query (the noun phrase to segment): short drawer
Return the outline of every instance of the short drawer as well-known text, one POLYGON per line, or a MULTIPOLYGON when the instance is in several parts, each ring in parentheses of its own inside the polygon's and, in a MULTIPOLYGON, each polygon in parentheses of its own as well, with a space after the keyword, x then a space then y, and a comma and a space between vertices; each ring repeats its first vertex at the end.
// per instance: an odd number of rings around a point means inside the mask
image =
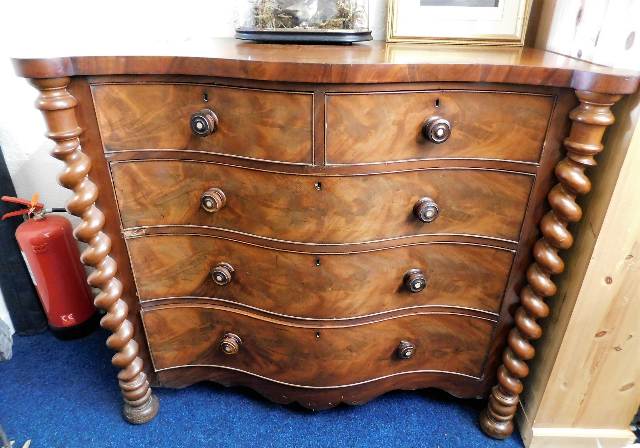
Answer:
POLYGON ((178 84, 108 84, 92 86, 93 96, 105 151, 113 151, 137 149, 173 149, 202 151, 251 158, 296 163, 312 163, 313 129, 313 94, 200 85, 178 84), (215 120, 195 121, 193 126, 200 126, 203 132, 215 129, 210 135, 196 135, 192 129, 192 116, 207 108, 215 114, 215 120))
POLYGON ((358 325, 314 326, 313 322, 282 322, 257 315, 218 306, 186 305, 154 308, 143 312, 143 319, 155 371, 192 366, 220 368, 249 373, 270 380, 295 386, 326 387, 344 386, 409 372, 446 372, 455 375, 481 376, 495 322, 469 316, 449 314, 414 314, 358 325))
POLYGON ((376 313, 413 307, 440 305, 498 313, 513 257, 513 251, 480 245, 449 243, 420 244, 366 252, 339 254, 318 254, 290 252, 260 247, 213 237, 189 235, 156 235, 129 239, 127 243, 139 296, 142 301, 183 296, 217 298, 287 316, 324 319, 359 317, 376 313), (422 276, 427 287, 413 292, 408 288, 412 269, 422 276))
MULTIPOLYGON (((328 164, 352 164, 440 158, 472 158, 538 162, 554 102, 553 96, 535 94, 504 92, 451 91, 430 91, 426 92, 404 92, 352 94, 329 94, 326 98, 326 156, 328 164), (450 136, 444 141, 438 144, 425 137, 423 129, 429 120, 438 117, 449 122, 450 136)), ((447 136, 443 128, 441 139, 447 136)))
POLYGON ((160 225, 188 225, 207 226, 281 240, 320 243, 361 242, 422 234, 442 233, 479 235, 517 241, 534 176, 500 171, 468 169, 439 169, 355 176, 312 176, 275 173, 209 163, 176 161, 113 162, 111 170, 124 228, 160 225), (429 201, 419 202, 427 197, 439 208, 430 223, 421 221, 414 212, 429 201), (202 205, 203 199, 217 211, 202 205))

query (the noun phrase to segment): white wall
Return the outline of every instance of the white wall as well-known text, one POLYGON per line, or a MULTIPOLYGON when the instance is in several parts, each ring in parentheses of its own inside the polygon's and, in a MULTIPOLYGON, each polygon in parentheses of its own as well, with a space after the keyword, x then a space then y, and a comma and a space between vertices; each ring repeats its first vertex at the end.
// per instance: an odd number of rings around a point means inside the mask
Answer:
MULTIPOLYGON (((52 56, 131 53, 135 50, 139 54, 158 54, 177 43, 206 49, 207 41, 214 37, 232 37, 234 32, 234 1, 178 1, 166 2, 148 0, 97 2, 61 1, 13 1, 9 7, 5 2, 0 8, 1 25, 0 32, 0 143, 18 194, 22 197, 30 197, 35 191, 39 192, 44 203, 52 207, 63 206, 69 193, 57 185, 56 178, 62 164, 48 155, 53 144, 44 138, 45 127, 39 112, 33 106, 37 93, 27 82, 14 74, 9 57, 52 56)), ((386 0, 370 0, 370 23, 375 39, 383 39, 386 20, 386 0)), ((10 320, 0 293, 0 319, 10 320)))
POLYGON ((544 5, 536 38, 535 47, 604 65, 640 71, 640 2, 636 0, 617 0, 613 2, 598 0, 547 0, 544 5))
POLYGON ((10 318, 2 295, 2 291, 0 291, 0 319, 9 325, 12 334, 14 331, 14 329, 10 318))

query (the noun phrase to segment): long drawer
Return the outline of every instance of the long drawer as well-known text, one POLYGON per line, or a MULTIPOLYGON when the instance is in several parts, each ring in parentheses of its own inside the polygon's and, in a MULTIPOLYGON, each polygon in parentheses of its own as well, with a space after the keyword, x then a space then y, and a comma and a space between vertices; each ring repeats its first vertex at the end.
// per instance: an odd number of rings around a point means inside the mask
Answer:
POLYGON ((480 245, 448 243, 419 244, 369 252, 338 254, 318 254, 289 252, 260 247, 213 237, 185 235, 159 235, 128 239, 127 244, 141 301, 182 296, 215 298, 242 304, 281 315, 321 319, 347 318, 412 307, 440 305, 481 310, 498 313, 513 257, 513 251, 480 245), (427 285, 422 290, 412 292, 409 273, 417 269, 427 285), (214 275, 223 275, 217 280, 214 275))
POLYGON ((481 376, 494 325, 494 321, 449 313, 415 314, 389 318, 365 324, 324 327, 315 326, 311 323, 274 320, 224 307, 196 305, 160 307, 144 311, 142 315, 154 366, 157 371, 190 366, 205 366, 245 372, 270 380, 291 385, 317 388, 343 386, 411 372, 446 372, 452 375, 481 376))
POLYGON ((425 234, 456 234, 477 235, 517 241, 520 230, 534 176, 494 170, 464 169, 435 169, 379 174, 343 176, 317 176, 276 173, 203 162, 168 160, 112 162, 111 169, 122 221, 124 228, 161 225, 192 225, 213 227, 281 240, 320 243, 360 242, 425 234), (436 205, 438 211, 428 223, 419 219, 416 209, 426 198, 436 205), (214 211, 203 206, 202 202, 205 197, 218 204, 214 211))
POLYGON ((377 163, 393 161, 439 158, 474 158, 538 162, 541 153, 554 102, 553 96, 524 93, 504 92, 449 91, 329 94, 326 98, 326 152, 327 164, 377 163), (437 140, 431 141, 429 135, 437 140))
POLYGON ((312 163, 313 141, 313 95, 309 93, 296 93, 279 91, 183 84, 149 84, 110 84, 93 86, 93 94, 100 128, 105 150, 112 151, 139 149, 185 149, 223 154, 249 158, 272 160, 293 163, 312 163), (201 126, 204 134, 212 132, 208 135, 196 135, 191 126, 201 126), (201 118, 192 123, 196 115, 201 118))

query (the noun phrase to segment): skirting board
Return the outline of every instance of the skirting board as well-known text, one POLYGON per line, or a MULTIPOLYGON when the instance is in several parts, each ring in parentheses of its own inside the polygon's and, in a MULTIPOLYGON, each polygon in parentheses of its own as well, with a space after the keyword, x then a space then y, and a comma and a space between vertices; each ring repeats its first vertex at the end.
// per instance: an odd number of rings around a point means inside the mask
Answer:
POLYGON ((630 430, 611 429, 575 428, 533 428, 529 448, 620 448, 628 446, 635 440, 635 434, 630 430))

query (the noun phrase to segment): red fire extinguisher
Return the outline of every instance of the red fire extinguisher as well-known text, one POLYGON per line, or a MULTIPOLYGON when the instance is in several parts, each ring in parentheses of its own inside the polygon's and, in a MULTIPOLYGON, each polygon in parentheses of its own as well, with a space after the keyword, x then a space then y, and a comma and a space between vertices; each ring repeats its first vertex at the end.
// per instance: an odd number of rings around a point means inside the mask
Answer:
POLYGON ((64 211, 64 209, 45 210, 43 204, 38 202, 37 193, 31 201, 4 196, 0 199, 29 207, 5 214, 2 220, 15 216, 26 215, 30 218, 18 226, 15 235, 45 312, 50 328, 56 336, 66 339, 83 336, 95 328, 97 321, 97 311, 93 304, 84 269, 80 262, 77 244, 73 236, 71 223, 64 217, 47 214, 52 211, 64 211))

